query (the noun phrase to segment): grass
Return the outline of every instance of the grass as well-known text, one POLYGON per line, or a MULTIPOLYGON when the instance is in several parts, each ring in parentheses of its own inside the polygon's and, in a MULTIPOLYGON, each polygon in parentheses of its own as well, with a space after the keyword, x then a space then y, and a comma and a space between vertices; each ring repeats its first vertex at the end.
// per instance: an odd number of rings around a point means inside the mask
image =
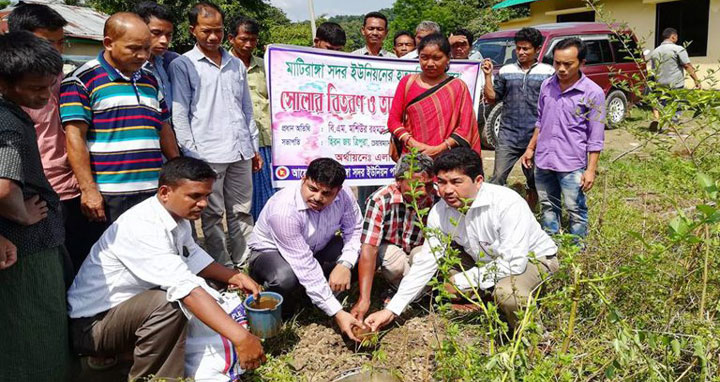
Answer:
MULTIPOLYGON (((565 249, 560 253, 561 269, 547 285, 535 314, 542 319, 546 332, 531 324, 526 334, 514 344, 501 341, 493 351, 489 350, 488 321, 479 314, 461 316, 435 312, 429 301, 416 305, 402 317, 408 328, 395 325, 381 337, 376 347, 369 349, 354 349, 346 343, 335 344, 356 353, 364 368, 385 367, 402 369, 401 378, 406 381, 426 380, 453 381, 554 381, 720 381, 720 330, 716 316, 720 311, 720 257, 708 256, 706 308, 699 317, 703 278, 703 253, 717 254, 720 247, 718 223, 709 225, 705 241, 678 239, 668 224, 679 215, 696 216, 695 205, 711 202, 696 180, 700 170, 714 179, 720 179, 719 153, 715 148, 704 154, 698 168, 683 154, 656 140, 645 147, 612 161, 622 153, 617 151, 603 152, 596 188, 588 195, 590 235, 586 252, 576 253, 565 249), (577 308, 573 335, 568 338, 567 330, 574 296, 577 308), (433 341, 414 342, 418 334, 412 330, 429 330, 433 341), (406 363, 428 366, 414 374, 406 363), (568 350, 563 353, 561 344, 567 339, 568 350), (576 270, 582 282, 573 282, 576 270), (426 327, 414 327, 418 322, 427 323, 426 327)), ((316 381, 320 366, 293 369, 294 356, 302 351, 302 339, 312 335, 302 330, 312 324, 331 329, 334 323, 311 309, 287 325, 281 341, 266 347, 272 356, 267 364, 245 379, 252 381, 316 381)), ((647 118, 647 111, 636 110, 630 119, 629 131, 641 129, 647 118)), ((381 288, 376 286, 374 300, 377 305, 381 288)), ((349 302, 353 302, 357 294, 351 293, 349 302)), ((703 231, 699 229, 690 233, 700 235, 703 231)))

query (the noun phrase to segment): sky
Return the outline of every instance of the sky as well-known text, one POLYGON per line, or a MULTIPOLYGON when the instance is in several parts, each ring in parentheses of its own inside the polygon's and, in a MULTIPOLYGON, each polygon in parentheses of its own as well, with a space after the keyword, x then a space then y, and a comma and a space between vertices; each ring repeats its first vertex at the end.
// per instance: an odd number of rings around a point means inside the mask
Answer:
MULTIPOLYGON (((395 0, 364 0, 360 1, 332 0, 314 0, 314 5, 316 18, 324 14, 328 16, 345 15, 362 15, 369 12, 391 7, 395 0)), ((270 0, 271 4, 285 11, 289 19, 293 21, 309 20, 308 0, 270 0)))

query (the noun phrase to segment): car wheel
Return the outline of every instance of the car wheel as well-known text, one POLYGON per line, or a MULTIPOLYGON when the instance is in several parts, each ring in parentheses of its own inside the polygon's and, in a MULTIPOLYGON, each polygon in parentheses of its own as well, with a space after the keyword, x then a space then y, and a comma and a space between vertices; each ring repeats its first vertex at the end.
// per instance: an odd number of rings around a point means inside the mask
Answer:
POLYGON ((627 113, 628 103, 626 95, 621 90, 613 90, 608 94, 606 102, 606 118, 607 120, 606 127, 611 128, 617 127, 624 119, 627 113))
POLYGON ((483 146, 489 149, 493 149, 496 147, 499 133, 501 116, 504 103, 500 102, 491 107, 484 122, 481 133, 481 138, 483 146))

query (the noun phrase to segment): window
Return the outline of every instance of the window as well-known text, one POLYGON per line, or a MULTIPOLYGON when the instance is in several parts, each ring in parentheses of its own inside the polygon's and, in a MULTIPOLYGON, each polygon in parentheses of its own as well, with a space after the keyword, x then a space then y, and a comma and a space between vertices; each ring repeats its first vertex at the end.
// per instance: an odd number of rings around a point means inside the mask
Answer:
POLYGON ((608 64, 613 62, 613 57, 611 51, 609 40, 602 39, 604 40, 588 40, 584 41, 586 45, 587 49, 586 60, 586 65, 603 64, 608 64))
POLYGON ((692 57, 699 56, 706 56, 707 54, 709 16, 710 6, 710 0, 684 0, 657 4, 656 27, 656 46, 663 42, 662 33, 665 28, 671 27, 678 30, 679 38, 678 45, 690 44, 687 48, 688 55, 692 57))
POLYGON ((586 61, 586 65, 603 64, 609 64, 613 63, 613 57, 609 39, 605 38, 600 35, 592 35, 590 38, 581 36, 565 36, 554 39, 548 44, 548 48, 542 60, 545 64, 553 65, 553 50, 556 44, 563 39, 569 37, 580 37, 585 43, 587 48, 586 61))
POLYGON ((625 35, 619 36, 621 37, 615 36, 611 37, 611 45, 615 58, 615 62, 620 63, 635 62, 632 57, 642 58, 642 52, 638 52, 638 47, 636 42, 631 36, 625 35))
POLYGON ((557 23, 574 22, 595 22, 595 11, 589 11, 587 12, 583 12, 568 14, 561 15, 557 15, 556 20, 557 23))

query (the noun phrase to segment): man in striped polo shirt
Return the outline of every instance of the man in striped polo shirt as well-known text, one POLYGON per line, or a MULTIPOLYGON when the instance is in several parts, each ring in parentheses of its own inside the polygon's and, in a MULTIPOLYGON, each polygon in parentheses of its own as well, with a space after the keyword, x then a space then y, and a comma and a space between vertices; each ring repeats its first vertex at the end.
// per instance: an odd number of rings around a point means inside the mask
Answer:
POLYGON ((153 75, 142 67, 150 56, 151 36, 148 26, 136 13, 116 13, 106 21, 104 32, 104 49, 97 57, 77 69, 63 81, 60 98, 60 115, 66 131, 68 147, 68 157, 81 189, 81 206, 84 213, 91 221, 111 223, 128 209, 153 194, 157 188, 159 171, 162 164, 161 148, 166 158, 171 159, 179 155, 174 135, 168 121, 170 116, 157 82, 153 75))

